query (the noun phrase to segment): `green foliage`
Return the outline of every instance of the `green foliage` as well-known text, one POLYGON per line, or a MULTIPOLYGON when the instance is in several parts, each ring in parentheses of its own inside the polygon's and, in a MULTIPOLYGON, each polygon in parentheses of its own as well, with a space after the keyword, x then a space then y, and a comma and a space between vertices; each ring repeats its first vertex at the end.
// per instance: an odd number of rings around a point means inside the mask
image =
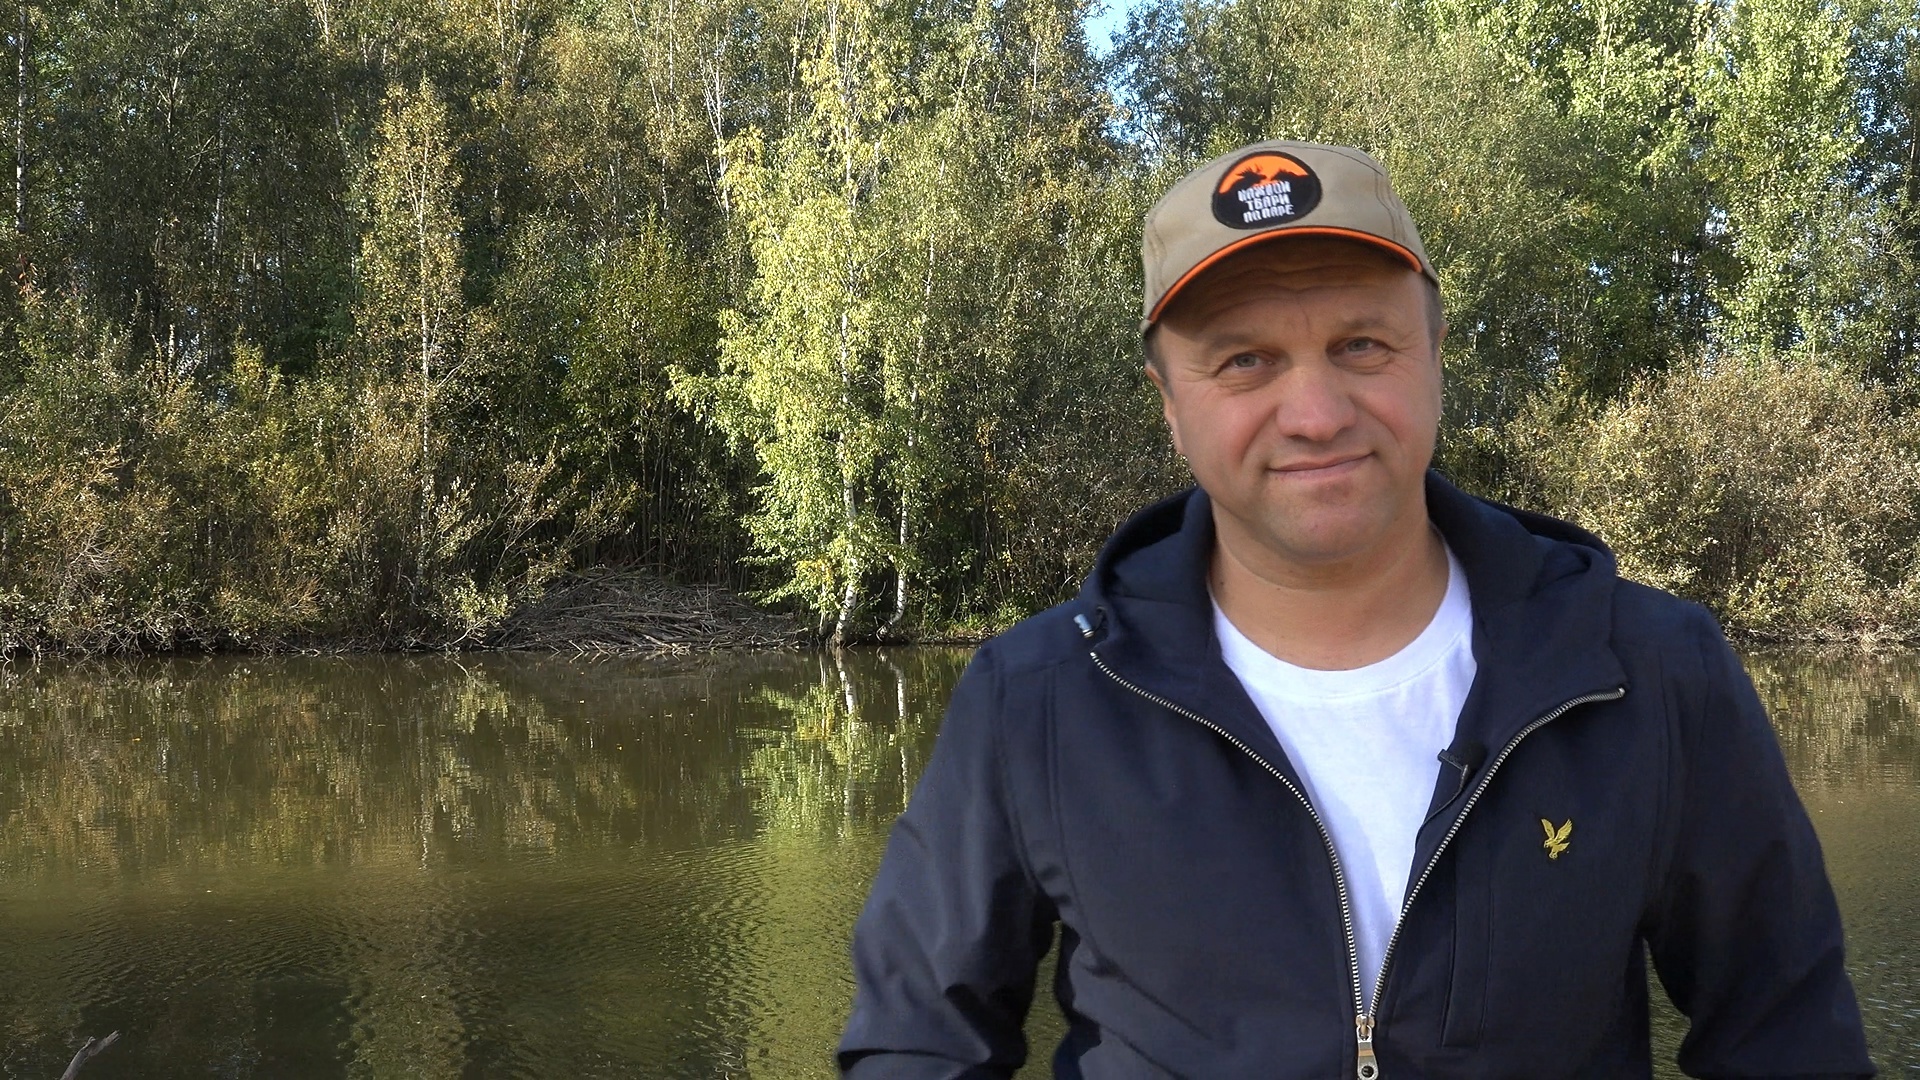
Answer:
POLYGON ((1811 361, 1762 360, 1676 369, 1605 405, 1578 403, 1556 411, 1543 400, 1506 430, 1515 467, 1508 496, 1567 517, 1611 541, 1624 574, 1707 604, 1737 633, 1768 640, 1907 639, 1920 632, 1920 425, 1912 416, 1895 416, 1886 390, 1811 361))
POLYGON ((366 219, 359 269, 361 304, 357 321, 361 338, 376 355, 391 361, 400 373, 418 372, 424 409, 447 368, 456 362, 463 307, 463 243, 454 201, 458 179, 449 142, 447 111, 432 83, 423 80, 417 88, 397 87, 389 93, 386 110, 377 128, 368 186, 366 219))
POLYGON ((1858 251, 1875 239, 1871 205, 1847 189, 1842 176, 1858 149, 1861 126, 1854 110, 1857 92, 1846 70, 1852 29, 1845 11, 1820 0, 1734 4, 1710 31, 1712 48, 1701 51, 1700 102, 1713 116, 1703 162, 1721 208, 1739 277, 1722 285, 1719 335, 1729 348, 1761 356, 1802 344, 1811 356, 1835 351, 1853 320, 1845 319, 1845 298, 1873 262, 1858 251))
POLYGON ((1906 633, 1910 501, 1899 475, 1864 472, 1868 446, 1900 455, 1920 379, 1920 15, 1882 0, 1602 0, 1570 6, 1539 0, 1147 0, 1111 57, 1089 52, 1077 0, 986 2, 413 0, 76 0, 21 8, 9 129, 24 151, 0 317, 0 647, 473 643, 557 572, 616 562, 752 590, 813 615, 838 639, 992 629, 1069 593, 1118 519, 1187 479, 1167 446, 1136 348, 1139 219, 1172 179, 1211 153, 1273 135, 1351 142, 1381 157, 1421 226, 1450 310, 1442 465, 1468 485, 1575 512, 1600 527, 1635 572, 1698 596, 1755 635, 1906 633))
POLYGON ((23 388, 6 399, 0 434, 0 582, 0 649, 59 648, 85 651, 220 646, 281 647, 315 641, 397 644, 473 640, 556 568, 555 549, 540 542, 537 528, 552 516, 557 483, 553 462, 510 464, 496 494, 456 477, 426 506, 418 500, 419 455, 413 403, 404 389, 382 384, 289 380, 267 368, 257 348, 239 348, 227 373, 210 380, 164 347, 142 352, 106 330, 76 302, 29 296, 22 328, 23 388))
POLYGON ((845 639, 855 591, 885 536, 867 497, 882 439, 873 375, 872 242, 881 238, 865 221, 871 212, 866 195, 879 179, 883 118, 893 105, 882 56, 886 29, 875 12, 855 3, 831 7, 803 82, 814 104, 809 119, 771 147, 756 131, 734 140, 726 189, 735 203, 757 272, 748 287, 745 310, 728 311, 722 324, 726 339, 717 376, 684 381, 686 399, 701 404, 737 444, 754 448, 766 477, 750 527, 761 548, 792 569, 792 577, 771 595, 797 597, 819 611, 840 610, 836 638, 845 639))
POLYGON ((1130 504, 1170 474, 1138 371, 1130 312, 1135 296, 1139 186, 1104 174, 1119 159, 1101 131, 1105 115, 1071 11, 1039 5, 952 10, 907 29, 888 8, 829 7, 807 76, 814 112, 776 144, 755 131, 730 145, 728 189, 756 271, 741 306, 726 315, 720 373, 681 381, 682 394, 757 458, 766 476, 751 525, 761 551, 789 574, 770 595, 796 598, 833 619, 836 640, 851 634, 863 588, 878 570, 893 581, 890 627, 906 617, 911 582, 958 588, 998 585, 996 601, 1032 605, 1056 596, 1127 507, 1080 497, 1106 485, 1113 448, 1149 460, 1147 469, 1122 469, 1130 504), (966 515, 1033 523, 1004 538, 955 535, 966 515), (1147 438, 1084 438, 1074 420, 1147 438), (923 73, 911 91, 893 80, 890 65, 923 73))

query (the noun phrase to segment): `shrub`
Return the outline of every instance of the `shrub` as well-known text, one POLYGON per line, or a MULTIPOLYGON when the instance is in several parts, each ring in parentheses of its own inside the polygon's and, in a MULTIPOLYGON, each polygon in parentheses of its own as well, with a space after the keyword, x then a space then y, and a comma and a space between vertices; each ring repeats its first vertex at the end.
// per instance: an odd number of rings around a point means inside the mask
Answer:
POLYGON ((1578 522, 1614 547, 1623 574, 1706 604, 1737 634, 1761 640, 1824 640, 1920 637, 1920 561, 1920 424, 1895 412, 1885 388, 1809 363, 1770 361, 1704 363, 1645 380, 1617 401, 1598 406, 1543 396, 1501 431, 1497 440, 1506 460, 1505 497, 1578 522))
POLYGON ((142 350, 93 319, 77 301, 29 297, 16 362, 23 376, 0 399, 0 652, 47 648, 87 652, 219 647, 277 648, 304 644, 445 645, 476 641, 562 567, 582 533, 548 527, 573 495, 553 459, 480 459, 455 447, 434 447, 434 470, 423 469, 417 396, 410 386, 337 369, 296 380, 277 374, 253 347, 240 346, 223 372, 205 372, 164 343, 142 350))

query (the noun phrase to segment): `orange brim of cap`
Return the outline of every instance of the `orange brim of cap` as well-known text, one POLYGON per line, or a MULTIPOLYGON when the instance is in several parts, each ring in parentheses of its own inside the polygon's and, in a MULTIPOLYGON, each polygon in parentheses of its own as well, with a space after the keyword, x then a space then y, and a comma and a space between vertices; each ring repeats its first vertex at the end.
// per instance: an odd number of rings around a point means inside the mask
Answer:
POLYGON ((1276 229, 1246 237, 1216 251, 1189 270, 1169 288, 1154 307, 1146 323, 1150 325, 1159 319, 1170 301, 1188 284, 1209 268, 1234 253, 1257 244, 1282 238, 1312 235, 1329 236, 1358 241, 1383 249, 1404 259, 1416 273, 1427 273, 1419 257, 1408 248, 1373 234, 1343 228, 1319 226, 1302 226, 1291 228, 1276 229))

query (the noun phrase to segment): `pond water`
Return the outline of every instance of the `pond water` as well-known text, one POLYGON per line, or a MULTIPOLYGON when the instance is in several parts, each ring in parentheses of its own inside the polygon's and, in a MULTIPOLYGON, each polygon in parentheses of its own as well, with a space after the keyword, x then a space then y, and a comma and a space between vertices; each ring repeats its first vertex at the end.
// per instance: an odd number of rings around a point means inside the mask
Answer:
MULTIPOLYGON (((721 656, 679 661, 571 661, 513 656, 218 659, 0 666, 0 1076, 53 1080, 87 1035, 124 1034, 82 1077, 823 1077, 851 994, 845 942, 886 835, 929 751, 944 700, 966 659, 964 651, 915 650, 828 656, 800 653, 721 656)), ((1852 967, 1883 1076, 1920 1075, 1920 659, 1749 658, 1823 842, 1849 928, 1852 967)), ((1043 995, 1032 1028, 1044 1048, 1060 1030, 1043 995)), ((1680 1027, 1670 1014, 1657 1025, 1668 1048, 1680 1027)))

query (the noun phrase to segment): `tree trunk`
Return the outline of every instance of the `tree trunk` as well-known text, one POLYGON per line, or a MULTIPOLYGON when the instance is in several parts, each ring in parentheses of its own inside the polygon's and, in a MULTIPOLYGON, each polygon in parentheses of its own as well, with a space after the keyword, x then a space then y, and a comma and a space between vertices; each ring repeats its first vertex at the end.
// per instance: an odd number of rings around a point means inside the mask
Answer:
MULTIPOLYGON (((832 643, 836 649, 848 643, 858 596, 859 578, 863 568, 856 542, 857 528, 857 501, 852 462, 848 461, 847 434, 844 430, 838 443, 837 456, 840 464, 843 528, 848 547, 843 569, 844 581, 832 643)), ((852 405, 850 359, 850 315, 846 307, 851 301, 853 272, 850 265, 848 273, 849 287, 839 318, 839 373, 842 386, 842 407, 843 423, 851 423, 852 405)))
MULTIPOLYGON (((858 552, 850 550, 843 566, 844 582, 832 642, 834 647, 839 648, 849 643, 853 618, 857 607, 859 578, 864 569, 858 552)), ((854 487, 851 476, 843 469, 842 494, 845 527, 850 540, 855 530, 857 509, 854 487)))
POLYGON ((419 497, 417 552, 416 560, 420 578, 425 578, 430 556, 430 523, 433 480, 430 458, 430 434, 432 395, 431 379, 433 342, 431 313, 433 284, 431 274, 432 252, 427 220, 432 191, 429 179, 432 174, 432 142, 422 139, 420 174, 415 189, 416 234, 419 263, 419 382, 420 386, 419 417, 419 497))
MULTIPOLYGON (((915 489, 923 480, 917 459, 917 429, 920 375, 926 368, 927 328, 930 317, 937 252, 935 241, 936 230, 929 230, 919 324, 913 366, 907 373, 908 393, 906 448, 898 479, 900 506, 895 564, 896 580, 894 611, 882 630, 883 634, 890 633, 903 622, 908 602, 909 580, 907 553, 909 549, 911 510, 918 493, 915 489)), ((944 184, 946 166, 943 158, 938 178, 944 184)))
POLYGON ((907 606, 909 590, 905 556, 910 534, 910 502, 903 492, 901 501, 898 525, 898 546, 901 553, 894 559, 896 579, 894 602, 894 609, 887 622, 882 629, 883 634, 890 633, 903 621, 907 606))
POLYGON ((14 228, 17 237, 24 237, 26 230, 26 144, 27 140, 30 37, 29 11, 27 0, 17 0, 18 16, 16 39, 17 66, 16 73, 15 168, 14 228))
MULTIPOLYGON (((730 163, 726 141, 726 112, 728 105, 723 82, 724 38, 716 45, 709 76, 703 79, 702 96, 715 149, 716 188, 720 197, 720 205, 723 217, 731 220, 732 214, 729 169, 730 163)), ((662 204, 663 215, 668 208, 663 187, 662 204)))

